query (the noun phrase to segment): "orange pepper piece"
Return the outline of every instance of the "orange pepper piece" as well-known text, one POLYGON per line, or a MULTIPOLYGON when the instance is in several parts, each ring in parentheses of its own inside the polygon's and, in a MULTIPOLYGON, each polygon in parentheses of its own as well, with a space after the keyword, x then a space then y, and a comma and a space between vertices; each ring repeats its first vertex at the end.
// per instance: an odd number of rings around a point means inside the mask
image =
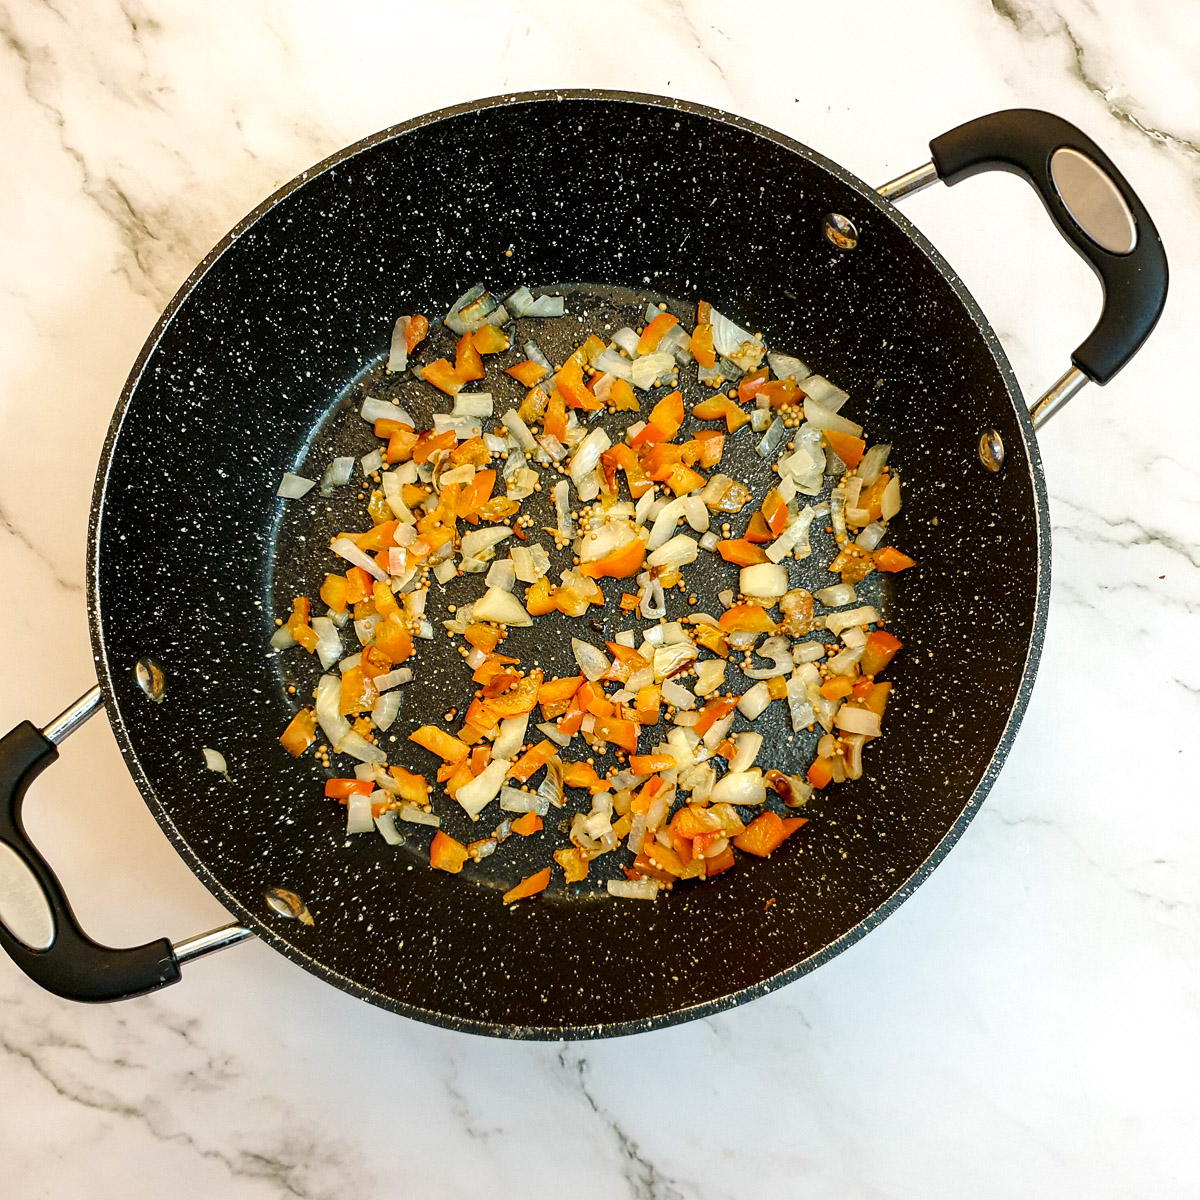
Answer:
POLYGON ((285 750, 294 757, 298 757, 316 741, 316 717, 312 709, 302 708, 293 717, 279 739, 285 750))
POLYGON ((728 632, 742 631, 775 633, 777 625, 763 608, 756 605, 743 604, 734 606, 724 612, 719 619, 720 628, 728 632))
POLYGON ((493 354, 503 352, 509 348, 509 341, 502 329, 497 326, 489 324, 483 324, 471 335, 474 348, 479 354, 493 354))
POLYGON ((736 865, 736 861, 731 846, 726 846, 721 853, 704 859, 704 878, 712 878, 736 865))
POLYGON ((661 340, 668 330, 678 323, 678 318, 667 312, 659 312, 645 327, 639 339, 637 346, 637 355, 644 355, 654 352, 661 340))
POLYGON ((859 662, 859 667, 863 675, 874 675, 885 669, 893 657, 902 647, 902 643, 887 631, 877 630, 868 635, 862 656, 859 662))
POLYGON ((737 391, 739 403, 744 404, 753 399, 758 392, 767 382, 768 371, 765 367, 746 375, 739 383, 737 391))
POLYGON ((539 689, 538 696, 538 702, 542 704, 568 700, 578 692, 586 679, 581 675, 570 677, 565 677, 544 682, 539 689))
POLYGON ((501 630, 497 627, 479 623, 474 623, 468 626, 463 636, 468 643, 486 653, 491 653, 501 639, 501 630))
POLYGON ((543 823, 541 817, 536 812, 528 812, 519 818, 512 821, 510 827, 513 832, 526 837, 543 830, 543 823))
POLYGON ((482 379, 485 373, 480 355, 473 342, 471 333, 463 333, 456 345, 454 371, 454 375, 463 383, 482 379))
POLYGON ((653 725, 658 723, 659 719, 661 696, 660 690, 655 684, 648 684, 639 689, 635 701, 635 711, 639 724, 646 725, 653 725))
POLYGON ((489 707, 498 719, 524 714, 531 711, 536 706, 539 689, 544 675, 540 669, 534 669, 507 692, 489 701, 489 707))
POLYGON ((566 407, 564 398, 556 387, 550 396, 543 420, 543 428, 545 433, 562 441, 566 433, 566 407))
POLYGON ((615 717, 596 717, 593 729, 593 736, 618 746, 631 754, 636 753, 639 726, 634 722, 615 717))
POLYGON ((536 745, 532 747, 513 763, 508 772, 508 777, 526 783, 540 768, 544 766, 555 753, 557 748, 549 739, 544 739, 536 745))
POLYGON ((786 503, 777 489, 771 487, 766 494, 760 509, 768 527, 774 538, 780 536, 787 524, 788 512, 786 503))
POLYGON ((409 735, 409 740, 430 751, 447 762, 459 763, 466 759, 470 752, 469 747, 455 737, 436 727, 427 725, 419 728, 409 735))
POLYGON ((340 575, 328 574, 320 590, 320 598, 330 610, 340 614, 346 610, 348 585, 346 578, 340 575))
POLYGON ((865 440, 848 434, 826 430, 824 436, 827 443, 850 470, 856 468, 861 460, 865 449, 865 440))
POLYGON ((401 665, 413 654, 413 639, 402 619, 396 615, 391 615, 376 626, 374 643, 376 648, 390 659, 393 665, 401 665))
POLYGON ((806 774, 807 782, 817 789, 823 789, 832 781, 832 772, 831 759, 819 755, 810 766, 806 774))
POLYGON ((458 503, 457 516, 468 517, 478 512, 489 500, 497 477, 497 473, 494 469, 478 470, 458 503))
POLYGON ((632 755, 629 760, 629 769, 635 774, 652 774, 660 771, 673 769, 676 764, 672 755, 659 753, 652 753, 644 755, 632 755))
POLYGON ((430 854, 430 867, 452 873, 460 873, 468 857, 468 853, 466 847, 439 829, 435 834, 431 843, 430 854))
POLYGON ((564 764, 563 780, 566 787, 586 788, 594 794, 606 790, 608 785, 604 780, 600 779, 591 765, 585 762, 572 762, 564 764))
POLYGON ((609 577, 614 578, 626 578, 634 576, 642 567, 645 555, 646 542, 640 538, 633 540, 623 547, 597 560, 582 564, 580 568, 581 575, 591 578, 609 577))
POLYGON ((820 693, 825 699, 831 701, 845 698, 852 693, 854 685, 852 678, 846 675, 837 675, 827 680, 820 686, 820 693))
POLYGON ((694 439, 700 446, 699 466, 710 468, 717 465, 721 460, 726 435, 718 430, 703 430, 695 432, 694 439))
POLYGON ((422 368, 418 368, 418 373, 423 379, 447 394, 453 396, 457 394, 464 387, 464 381, 459 378, 453 366, 444 358, 440 358, 422 368))
POLYGON ((701 737, 718 721, 724 719, 737 706, 738 697, 717 697, 706 702, 693 729, 696 734, 701 737))
POLYGON ((767 810, 752 820, 743 833, 733 838, 733 845, 747 853, 760 857, 766 857, 781 844, 792 833, 807 823, 807 818, 794 818, 782 819, 771 810, 767 810))
POLYGON ((547 867, 531 876, 523 879, 513 888, 504 894, 502 898, 503 903, 508 904, 517 900, 530 897, 544 890, 549 885, 551 874, 551 867, 547 867))
POLYGON ((504 370, 510 375, 527 388, 531 388, 539 382, 548 373, 545 367, 531 360, 526 359, 504 370))
POLYGON ((326 779, 324 789, 324 797, 344 800, 353 794, 368 795, 375 790, 375 783, 370 780, 359 780, 355 778, 326 779))
POLYGON ((690 340, 690 352, 701 366, 710 369, 714 367, 716 357, 714 348, 712 326, 708 321, 697 323, 690 340))
POLYGON ((689 494, 703 488, 707 481, 699 473, 680 463, 673 468, 666 480, 667 485, 677 497, 689 494))
POLYGON ((373 681, 366 676, 360 665, 342 673, 339 711, 344 716, 371 711, 380 694, 373 681))
POLYGON ((427 335, 429 326, 428 320, 424 315, 416 314, 409 318, 405 333, 406 349, 410 354, 427 335))
POLYGON ((770 561, 766 553, 757 545, 745 539, 723 540, 718 542, 717 549, 722 559, 740 566, 745 566, 763 563, 770 561))
POLYGON ((732 434, 751 420, 749 416, 735 403, 726 396, 719 394, 698 403, 692 408, 693 416, 701 420, 717 420, 723 418, 726 422, 728 432, 732 434))
POLYGON ((876 550, 872 556, 872 561, 877 569, 888 572, 899 572, 916 565, 915 560, 899 551, 895 547, 887 546, 876 550))

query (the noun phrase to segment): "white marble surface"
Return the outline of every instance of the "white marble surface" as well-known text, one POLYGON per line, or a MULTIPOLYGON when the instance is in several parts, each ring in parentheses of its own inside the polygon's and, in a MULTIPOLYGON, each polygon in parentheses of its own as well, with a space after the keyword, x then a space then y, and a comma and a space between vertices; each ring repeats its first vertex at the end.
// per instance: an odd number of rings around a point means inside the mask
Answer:
MULTIPOLYGON (((806 1198, 1195 1197, 1200 1191, 1195 1131, 1200 1121, 1200 823, 1195 778, 1200 689, 1196 385, 1191 363, 1200 315, 1200 14, 1193 4, 1112 0, 924 0, 918 5, 616 0, 601 6, 534 0, 418 4, 15 0, 0 10, 0 575, 0 634, 5 652, 0 722, 49 718, 92 682, 82 586, 90 479, 122 379, 162 305, 209 245, 274 187, 342 144, 425 110, 493 93, 548 85, 615 87, 667 93, 725 107, 788 132, 878 183, 924 160, 928 138, 981 111, 1022 104, 1053 109, 1092 132, 1140 189, 1168 245, 1174 282, 1165 317, 1145 351, 1107 390, 1088 389, 1042 436, 1056 542, 1051 618, 1041 676, 1009 765, 961 845, 897 915, 834 963, 772 996, 714 1019, 634 1039, 569 1046, 497 1043, 419 1026, 352 1000, 256 945, 193 966, 182 985, 136 1004, 86 1009, 55 1001, 0 961, 0 1193, 14 1197, 343 1197, 806 1198)), ((30 824, 95 936, 115 942, 191 934, 221 921, 221 910, 174 854, 140 801, 102 719, 74 738, 26 806, 30 824)), ((959 269, 998 327, 1029 395, 1056 377, 1096 314, 1099 290, 1018 180, 992 177, 914 197, 905 207, 959 269)))

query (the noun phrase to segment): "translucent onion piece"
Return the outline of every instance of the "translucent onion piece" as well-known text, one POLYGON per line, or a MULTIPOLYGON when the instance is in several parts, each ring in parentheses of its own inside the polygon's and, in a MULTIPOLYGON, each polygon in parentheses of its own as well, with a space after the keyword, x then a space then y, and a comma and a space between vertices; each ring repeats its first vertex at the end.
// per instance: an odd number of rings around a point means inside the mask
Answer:
POLYGON ((596 369, 613 375, 630 383, 633 378, 632 365, 631 361, 623 356, 617 350, 607 349, 598 355, 593 364, 596 369))
POLYGON ((310 625, 318 637, 316 652, 323 669, 328 671, 342 656, 344 647, 338 629, 328 617, 313 617, 310 625))
POLYGON ((702 549, 711 552, 716 552, 720 540, 715 532, 709 531, 702 536, 699 540, 699 544, 702 549))
POLYGON ((614 880, 606 881, 606 887, 609 894, 617 898, 654 901, 659 891, 659 885, 657 881, 652 879, 634 880, 614 880))
POLYGON ((771 697, 768 685, 764 682, 759 682, 745 692, 740 699, 736 709, 749 720, 754 720, 766 709, 771 702, 771 697))
POLYGON ((556 511, 557 529, 560 535, 568 540, 574 537, 574 528, 570 513, 569 502, 569 483, 565 480, 561 480, 554 485, 552 492, 556 511))
POLYGON ((764 803, 766 798, 766 790, 761 770, 756 768, 735 773, 731 771, 716 782, 710 795, 710 803, 726 803, 738 805, 756 805, 764 803))
POLYGON ((639 336, 632 328, 625 326, 615 332, 611 340, 618 348, 623 350, 632 357, 636 355, 639 336))
POLYGON ((295 639, 290 629, 285 624, 275 630, 270 639, 269 644, 276 649, 284 649, 296 645, 295 639))
POLYGON ((788 578, 786 569, 774 562, 755 564, 742 568, 739 574, 739 590, 744 596, 764 599, 771 599, 783 596, 788 589, 788 578))
POLYGON ((511 409, 502 415, 501 420, 519 447, 526 453, 532 453, 537 447, 537 443, 532 433, 515 409, 511 409))
POLYGON ((494 555, 494 547, 512 535, 512 529, 508 526, 492 526, 473 530, 462 537, 461 550, 464 558, 473 558, 488 562, 494 555))
POLYGON ((411 823, 436 827, 440 826, 440 817, 433 813, 420 808, 414 805, 405 803, 396 811, 399 819, 411 823))
POLYGON ((709 529, 710 523, 709 511, 700 498, 694 494, 683 496, 683 514, 689 525, 694 531, 703 533, 709 529))
POLYGON ((863 529, 855 539, 855 543, 862 548, 869 551, 875 550, 882 541, 886 533, 886 527, 878 522, 872 522, 863 529))
POLYGON ((473 393, 459 392, 454 398, 453 416, 476 418, 491 417, 494 411, 493 398, 492 393, 473 393))
POLYGON ((611 662, 605 654, 594 646, 577 638, 572 638, 571 646, 574 657, 581 671, 588 680, 595 681, 611 667, 611 662))
POLYGON ((818 506, 805 505, 777 539, 767 547, 765 552, 772 563, 779 563, 790 554, 794 554, 797 558, 806 558, 811 552, 808 536, 811 524, 819 511, 818 506))
POLYGON ((734 756, 729 762, 729 770, 730 774, 746 771, 752 766, 761 748, 764 736, 752 731, 744 731, 736 735, 734 756))
POLYGON ((526 311, 525 316, 544 318, 553 318, 562 317, 565 313, 565 297, 544 295, 535 299, 526 311))
POLYGON ((882 518, 885 522, 889 521, 897 515, 901 508, 900 482, 898 476, 893 473, 880 498, 882 518))
POLYGON ((229 774, 226 760, 221 752, 208 748, 201 748, 208 770, 224 775, 228 781, 229 774))
POLYGON ((507 760, 497 757, 492 759, 479 775, 466 784, 458 788, 455 796, 456 800, 472 820, 477 820, 479 814, 498 793, 503 785, 508 771, 512 764, 507 760))
POLYGON ((402 315, 396 321, 392 332, 386 368, 387 373, 394 373, 403 372, 407 367, 407 332, 411 317, 402 315))
POLYGON ((879 736, 881 732, 881 723, 879 715, 866 709, 851 707, 844 705, 838 711, 835 718, 835 725, 841 731, 852 734, 864 734, 868 736, 879 736))
POLYGON ((403 692, 396 690, 381 693, 371 711, 371 716, 374 723, 380 730, 386 730, 391 727, 399 713, 403 700, 403 692))
POLYGON ((390 845, 398 846, 406 843, 406 837, 398 831, 395 822, 395 815, 391 812, 385 812, 378 817, 374 818, 374 825, 386 842, 390 845))
POLYGON ((518 756, 528 727, 529 713, 503 719, 500 723, 500 732, 493 744, 493 755, 512 761, 518 756))
POLYGON ((862 426, 840 416, 833 410, 825 407, 815 400, 810 398, 805 400, 804 411, 806 422, 817 429, 847 434, 857 437, 862 434, 862 426))
POLYGON ((517 627, 533 625, 532 618, 516 596, 511 592, 493 586, 472 606, 475 620, 492 622, 517 627))
POLYGON ((516 571, 514 563, 510 559, 498 560, 493 561, 488 571, 485 581, 489 587, 498 587, 508 591, 512 591, 516 581, 516 571))
POLYGON ((341 741, 350 731, 349 722, 340 713, 341 680, 335 675, 324 675, 318 681, 314 705, 316 718, 332 747, 336 749, 341 741))
POLYGON ((315 481, 290 473, 284 473, 278 486, 276 495, 285 499, 297 499, 303 497, 316 485, 315 481))
POLYGON ((890 444, 876 444, 866 450, 855 472, 864 487, 870 486, 878 477, 889 456, 891 448, 890 444))
POLYGON ((648 550, 652 552, 665 543, 673 534, 680 520, 684 518, 684 503, 687 497, 680 497, 664 503, 655 516, 647 544, 648 550))
POLYGON ((632 383, 641 390, 649 390, 660 378, 668 376, 675 366, 673 354, 662 352, 655 352, 633 360, 631 371, 632 383))
POLYGON ((826 614, 823 619, 826 628, 835 634, 839 633, 844 629, 854 625, 867 625, 877 623, 879 619, 879 614, 873 606, 865 605, 857 608, 840 612, 826 614))
POLYGON ((388 401, 372 397, 365 397, 360 409, 360 415, 363 420, 372 424, 377 420, 382 419, 395 420, 415 429, 415 422, 411 415, 401 406, 388 401))
POLYGON ((798 732, 811 726, 815 721, 815 714, 811 705, 808 700, 805 686, 803 680, 798 675, 794 675, 788 679, 787 688, 787 700, 793 731, 798 732))
POLYGON ((372 803, 370 794, 352 793, 347 797, 347 815, 346 834, 353 834, 375 831, 375 827, 372 815, 372 803))
POLYGON ((348 484, 353 474, 354 460, 353 456, 335 457, 324 472, 320 481, 320 493, 324 496, 332 495, 334 488, 348 484))
POLYGON ((700 697, 706 697, 719 688, 723 682, 727 665, 725 660, 718 658, 702 662, 696 667, 697 680, 694 686, 695 694, 700 697))
POLYGON ((649 555, 646 561, 650 567, 682 566, 695 561, 698 556, 699 548, 697 541, 685 534, 680 534, 670 539, 649 555))
POLYGON ((819 590, 813 593, 814 599, 824 606, 831 608, 841 607, 855 602, 857 598, 853 584, 839 583, 819 590))
POLYGON ((351 729, 341 739, 335 747, 338 752, 348 754, 366 763, 381 762, 386 762, 386 753, 381 749, 369 742, 351 729))
POLYGON ((568 745, 571 740, 571 735, 564 734, 559 730, 555 724, 548 722, 538 723, 536 727, 543 735, 560 747, 564 747, 568 745))
POLYGON ((356 566, 361 567, 377 580, 383 581, 387 580, 387 574, 378 565, 374 559, 361 550, 349 538, 342 537, 334 539, 330 547, 334 553, 356 566))
POLYGON ((838 413, 849 397, 847 392, 837 387, 824 377, 816 374, 810 374, 804 380, 802 389, 806 398, 806 411, 808 402, 813 401, 831 413, 838 413))
POLYGON ((549 800, 541 795, 528 793, 510 785, 506 785, 501 788, 499 804, 501 811, 519 813, 535 812, 538 816, 545 816, 550 808, 549 800))
POLYGON ((789 378, 798 383, 808 378, 811 373, 808 368, 800 359, 775 352, 768 352, 767 358, 770 369, 777 378, 784 379, 789 378))
POLYGON ((399 667, 389 672, 375 676, 374 681, 376 687, 381 693, 396 687, 403 686, 412 681, 413 671, 407 667, 399 667))
POLYGON ((770 424, 756 448, 759 455, 764 458, 771 458, 781 443, 785 440, 787 431, 785 424, 781 418, 777 417, 770 424))
POLYGON ((597 467, 602 453, 611 447, 611 440, 604 429, 597 428, 590 431, 579 445, 569 465, 569 474, 578 487, 582 479, 597 467))
POLYGON ((678 709, 689 710, 695 706, 695 695, 673 680, 667 679, 662 684, 661 691, 663 700, 678 709))

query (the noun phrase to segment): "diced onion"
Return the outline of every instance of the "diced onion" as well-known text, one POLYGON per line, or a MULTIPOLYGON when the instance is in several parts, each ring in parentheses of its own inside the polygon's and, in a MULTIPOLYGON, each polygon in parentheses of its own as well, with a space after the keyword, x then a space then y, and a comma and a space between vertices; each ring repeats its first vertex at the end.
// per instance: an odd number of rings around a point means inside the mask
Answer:
POLYGON ((515 760, 519 753, 526 734, 530 714, 525 713, 504 719, 500 723, 500 732, 493 743, 492 752, 495 757, 511 760, 515 760))
POLYGON ((341 659, 343 651, 343 644, 337 628, 329 617, 313 617, 310 625, 318 637, 316 652, 323 669, 327 670, 341 659))
POLYGON ((221 752, 208 748, 201 748, 204 756, 207 769, 222 774, 228 780, 229 774, 226 760, 221 752))
POLYGON ((454 397, 453 416, 476 418, 492 417, 494 410, 492 393, 472 393, 460 392, 454 397))
POLYGON ((789 675, 793 664, 786 638, 774 636, 767 639, 756 652, 760 657, 772 659, 772 666, 768 668, 742 668, 744 674, 749 678, 760 680, 767 679, 780 675, 789 675))
POLYGON ((764 736, 752 731, 743 731, 736 736, 734 757, 729 761, 729 770, 730 774, 746 771, 752 766, 761 748, 764 736))
POLYGON ((529 428, 518 414, 515 409, 510 409, 501 418, 502 422, 518 445, 525 453, 532 453, 537 447, 537 442, 529 428))
POLYGON ((324 472, 320 481, 320 493, 324 496, 332 495, 334 487, 343 486, 349 482, 353 474, 354 456, 335 457, 324 472))
POLYGON ((757 768, 738 772, 729 772, 716 782, 710 795, 710 804, 725 803, 739 805, 756 805, 764 803, 766 798, 765 784, 761 770, 757 768))
POLYGON ((893 472, 881 496, 880 500, 882 519, 887 522, 897 515, 901 508, 900 482, 898 476, 893 472))
POLYGON ((290 629, 285 624, 275 630, 268 643, 275 649, 285 649, 297 644, 290 629))
POLYGON ((799 558, 806 558, 812 552, 808 540, 809 529, 818 511, 817 506, 805 505, 775 541, 768 546, 765 552, 772 563, 779 563, 790 554, 795 554, 799 558))
POLYGON ((618 898, 654 901, 660 888, 657 881, 652 879, 630 880, 613 880, 606 881, 606 887, 609 894, 618 898))
POLYGON ((370 794, 352 793, 347 797, 347 815, 346 834, 353 834, 375 831, 374 821, 372 815, 372 802, 370 794))
POLYGON ((755 564, 742 568, 739 575, 739 591, 747 597, 771 599, 783 596, 788 589, 788 576, 785 568, 772 562, 755 564))
POLYGON ((621 355, 618 351, 611 349, 606 349, 594 359, 593 366, 598 370, 616 376, 628 382, 633 380, 632 364, 630 360, 621 355))
POLYGON ((407 367, 407 333, 411 317, 403 315, 396 320, 390 340, 389 353, 385 370, 389 373, 403 372, 407 367))
POLYGON ((360 409, 360 415, 363 420, 371 424, 380 419, 395 420, 415 429, 415 422, 411 415, 402 407, 391 402, 372 397, 365 397, 360 409))
POLYGON ((862 426, 838 415, 834 410, 827 408, 814 399, 805 399, 804 412, 806 422, 816 429, 847 434, 857 437, 862 434, 862 426))
POLYGON ((648 390, 662 377, 668 375, 676 365, 672 354, 664 352, 655 352, 633 360, 631 369, 632 383, 641 390, 648 390))
POLYGON ((623 350, 632 357, 636 355, 639 336, 632 328, 626 326, 616 331, 613 335, 611 340, 619 349, 623 350))
POLYGON ((838 634, 844 629, 854 625, 865 625, 877 623, 879 619, 879 614, 873 606, 868 605, 853 609, 835 613, 826 614, 823 619, 826 627, 834 634, 838 634))
POLYGON ((882 541, 886 533, 886 527, 878 522, 872 522, 863 528, 855 539, 855 544, 868 551, 874 551, 882 541))
POLYGON ((808 699, 804 681, 797 675, 793 675, 787 681, 787 700, 793 731, 798 732, 811 726, 815 720, 815 714, 808 699))
POLYGON ((890 444, 877 444, 868 448, 864 454, 855 472, 865 488, 875 482, 887 461, 891 448, 890 444))
POLYGON ((519 813, 535 812, 538 816, 546 816, 550 806, 548 799, 540 795, 526 792, 509 785, 504 785, 501 790, 499 804, 501 811, 519 813))
POLYGON ((339 677, 332 675, 324 675, 319 680, 317 685, 314 706, 316 718, 334 750, 350 730, 350 724, 340 712, 341 683, 339 677))
POLYGON ((313 480, 290 473, 284 473, 276 491, 277 496, 286 499, 298 499, 307 494, 317 484, 313 480))
POLYGON ((514 563, 509 559, 496 559, 492 563, 486 575, 485 582, 489 587, 498 587, 511 592, 516 581, 516 571, 514 563))
POLYGON ((738 711, 749 720, 754 720, 766 709, 771 702, 771 695, 766 682, 758 682, 741 696, 737 706, 738 711))
POLYGON ((396 813, 401 820, 411 823, 435 827, 440 826, 440 816, 411 804, 404 803, 396 813))
POLYGON ((572 638, 571 645, 572 651, 579 668, 586 678, 592 681, 598 680, 611 666, 611 662, 605 654, 594 646, 577 638, 572 638))
POLYGON ((542 295, 534 300, 527 308, 525 314, 526 316, 542 318, 553 318, 562 317, 565 313, 565 298, 561 296, 542 295))
POLYGON ((561 480, 551 489, 556 511, 557 531, 563 537, 570 540, 574 535, 574 528, 570 513, 569 500, 569 483, 565 480, 561 480))
POLYGON ((787 430, 782 418, 776 417, 770 424, 756 448, 759 455, 764 458, 771 458, 780 445, 785 439, 787 430))
POLYGON ((569 465, 569 474, 578 487, 582 479, 598 466, 602 453, 611 447, 611 440, 603 428, 597 428, 590 431, 579 445, 569 465))
POLYGON ((464 558, 474 558, 488 562, 494 555, 494 548, 502 541, 512 536, 512 529, 508 526, 492 526, 473 530, 462 537, 461 550, 464 558))
POLYGON ((875 713, 867 709, 843 705, 838 711, 833 721, 838 729, 851 734, 864 734, 868 736, 879 736, 881 732, 881 724, 880 717, 875 713))
POLYGON ((342 738, 335 748, 339 752, 348 754, 366 763, 385 762, 387 757, 384 751, 371 743, 351 729, 342 738))
POLYGON ((533 625, 532 618, 516 596, 511 592, 491 586, 473 606, 474 619, 478 621, 487 621, 516 627, 533 625))
POLYGON ((720 687, 724 679, 727 664, 725 660, 717 658, 699 663, 696 669, 697 679, 694 689, 696 695, 702 697, 707 696, 720 687))
POLYGON ((374 681, 376 687, 381 693, 396 687, 403 686, 412 681, 413 671, 407 667, 398 667, 389 672, 375 676, 374 681))
POLYGON ((809 377, 811 373, 806 365, 798 358, 775 352, 768 352, 767 358, 771 370, 777 378, 784 379, 791 378, 794 382, 799 383, 809 377))
POLYGON ((806 410, 808 402, 815 402, 831 413, 837 413, 848 399, 848 393, 832 384, 829 380, 820 375, 810 374, 804 379, 802 389, 806 399, 806 410))
POLYGON ((664 700, 678 709, 687 710, 692 709, 695 704, 695 695, 671 679, 667 679, 662 683, 661 692, 664 700))
POLYGON ((374 723, 380 730, 387 730, 394 722, 400 710, 403 700, 403 692, 396 690, 392 690, 381 693, 371 711, 371 716, 374 723))
POLYGON ((803 663, 818 661, 825 656, 825 647, 823 643, 817 642, 807 642, 794 647, 792 653, 792 660, 794 664, 799 665, 803 663))
POLYGON ((378 565, 375 560, 357 547, 353 541, 345 537, 340 537, 333 540, 331 548, 334 553, 353 564, 365 570, 377 580, 384 582, 387 578, 387 574, 378 565))
POLYGON ((698 544, 695 539, 680 533, 666 542, 647 557, 647 565, 654 567, 681 566, 695 561, 699 552, 698 544))
POLYGON ((813 593, 814 599, 824 606, 832 608, 844 606, 853 603, 857 599, 854 586, 848 583, 839 583, 819 590, 813 593))
POLYGON ((386 842, 390 845, 397 846, 405 844, 406 840, 405 836, 398 831, 395 822, 395 815, 391 812, 385 812, 378 817, 374 818, 374 825, 386 842))
POLYGON ((497 794, 503 785, 512 762, 495 756, 489 762, 482 772, 469 782, 458 788, 455 798, 471 819, 476 820, 483 809, 497 794))
POLYGON ((550 740, 560 747, 565 747, 570 743, 572 735, 563 734, 556 725, 550 722, 539 723, 536 728, 550 740))

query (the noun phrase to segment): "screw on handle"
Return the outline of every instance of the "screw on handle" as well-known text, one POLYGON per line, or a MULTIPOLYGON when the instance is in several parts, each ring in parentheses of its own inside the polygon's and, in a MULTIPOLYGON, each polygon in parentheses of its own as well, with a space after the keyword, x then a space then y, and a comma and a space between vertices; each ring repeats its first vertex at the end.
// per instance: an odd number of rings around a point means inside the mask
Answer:
MULTIPOLYGON (((932 140, 930 149, 937 176, 950 186, 983 171, 1002 170, 1018 174, 1032 184, 1061 234, 1091 266, 1101 280, 1105 299, 1098 324, 1070 358, 1076 368, 1098 384, 1106 384, 1137 352, 1156 324, 1164 306, 1168 287, 1168 263, 1156 227, 1135 191, 1100 148, 1078 128, 1058 117, 1036 109, 1012 109, 990 114, 965 123, 932 140)), ((897 195, 908 194, 929 180, 927 175, 911 187, 894 189, 897 195)))
POLYGON ((33 981, 62 998, 90 1002, 111 1001, 133 997, 176 982, 180 977, 179 963, 169 941, 164 938, 134 948, 117 949, 97 944, 82 931, 55 875, 28 838, 21 819, 22 801, 31 782, 59 756, 55 744, 29 722, 24 722, 0 740, 0 847, 0 946, 33 981))

